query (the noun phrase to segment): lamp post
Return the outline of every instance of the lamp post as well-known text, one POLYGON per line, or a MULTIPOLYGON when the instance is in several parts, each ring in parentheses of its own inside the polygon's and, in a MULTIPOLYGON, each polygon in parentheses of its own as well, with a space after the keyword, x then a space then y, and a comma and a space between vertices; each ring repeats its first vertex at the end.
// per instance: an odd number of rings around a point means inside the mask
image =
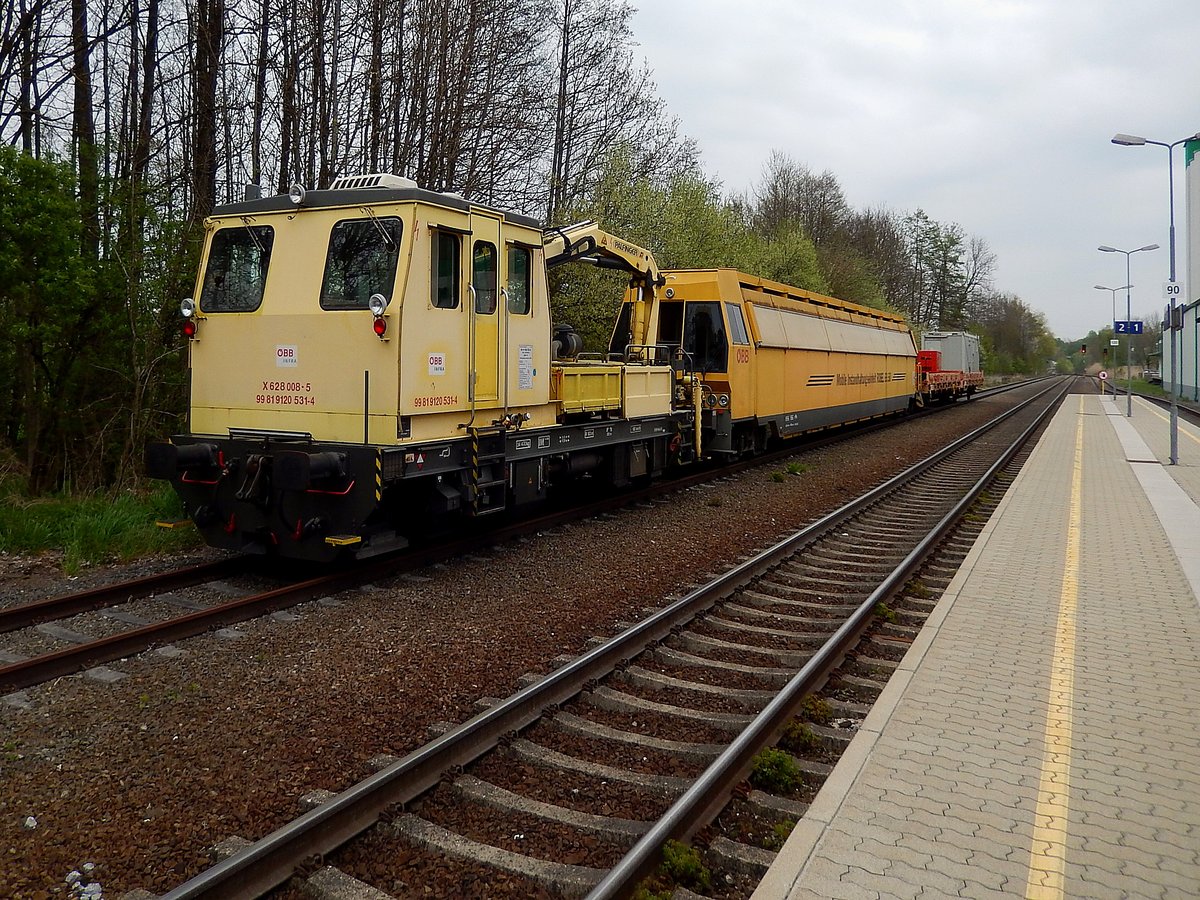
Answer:
MULTIPOLYGON (((1100 290, 1107 290, 1111 292, 1112 308, 1112 321, 1114 336, 1116 328, 1116 316, 1115 295, 1118 290, 1127 290, 1133 286, 1127 283, 1127 285, 1118 287, 1111 287, 1099 285, 1094 285, 1094 288, 1100 290)), ((1115 398, 1115 382, 1114 384, 1114 400, 1115 398)), ((1114 364, 1116 355, 1114 353, 1114 364)))
MULTIPOLYGON (((1169 247, 1170 275, 1169 282, 1173 285, 1176 280, 1176 270, 1173 173, 1173 148, 1189 141, 1200 140, 1200 132, 1171 143, 1150 140, 1140 136, 1118 133, 1112 139, 1112 143, 1123 146, 1140 146, 1148 144, 1166 148, 1168 157, 1169 199, 1169 247)), ((1171 364, 1170 443, 1170 465, 1176 465, 1178 461, 1178 366, 1175 335, 1175 319, 1176 299, 1173 293, 1169 300, 1168 325, 1170 329, 1171 364)))
POLYGON ((1115 298, 1116 291, 1126 290, 1132 287, 1132 285, 1128 284, 1120 287, 1111 287, 1099 285, 1094 285, 1094 289, 1111 291, 1112 297, 1112 317, 1114 332, 1115 330, 1116 315, 1115 298))
MULTIPOLYGON (((1101 252, 1108 252, 1123 253, 1126 257, 1126 279, 1127 283, 1125 287, 1127 299, 1127 322, 1131 320, 1130 277, 1130 256, 1134 253, 1159 249, 1159 245, 1151 244, 1131 250, 1124 250, 1104 245, 1097 247, 1101 252)), ((1132 335, 1127 333, 1127 417, 1132 417, 1132 335)))

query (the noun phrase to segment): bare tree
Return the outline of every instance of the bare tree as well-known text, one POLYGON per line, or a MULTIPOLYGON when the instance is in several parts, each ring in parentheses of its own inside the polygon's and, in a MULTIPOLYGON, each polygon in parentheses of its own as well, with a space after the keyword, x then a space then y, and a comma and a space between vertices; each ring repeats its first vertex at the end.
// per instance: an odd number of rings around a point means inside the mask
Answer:
POLYGON ((218 78, 225 32, 225 0, 197 0, 194 29, 195 69, 192 84, 194 114, 192 173, 192 198, 191 220, 200 221, 211 212, 215 199, 218 162, 217 153, 217 123, 216 118, 218 78))

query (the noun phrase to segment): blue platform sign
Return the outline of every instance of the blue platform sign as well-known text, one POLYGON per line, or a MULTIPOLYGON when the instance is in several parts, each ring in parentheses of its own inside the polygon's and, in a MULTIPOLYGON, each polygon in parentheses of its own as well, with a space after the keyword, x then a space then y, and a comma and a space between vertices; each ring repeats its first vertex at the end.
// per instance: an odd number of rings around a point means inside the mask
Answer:
POLYGON ((1116 320, 1114 323, 1114 329, 1116 334, 1132 334, 1139 335, 1143 333, 1143 322, 1140 320, 1116 320))

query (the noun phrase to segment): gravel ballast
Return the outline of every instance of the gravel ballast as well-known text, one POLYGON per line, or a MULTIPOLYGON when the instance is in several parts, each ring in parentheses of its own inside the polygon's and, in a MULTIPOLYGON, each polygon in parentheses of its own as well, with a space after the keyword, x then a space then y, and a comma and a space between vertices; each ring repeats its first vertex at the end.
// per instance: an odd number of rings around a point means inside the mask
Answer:
MULTIPOLYGON (((481 697, 509 695, 523 673, 549 670, 556 655, 581 653, 593 635, 608 635, 713 572, 729 568, 1002 411, 1013 403, 1010 394, 967 404, 795 457, 809 469, 774 481, 780 463, 675 494, 668 503, 647 504, 581 523, 339 596, 336 605, 310 603, 293 609, 298 621, 255 620, 237 625, 238 640, 209 634, 180 643, 183 655, 169 659, 153 652, 108 665, 129 677, 109 685, 74 676, 29 689, 22 703, 0 703, 0 897, 79 896, 66 879, 86 864, 108 898, 138 887, 162 893, 212 864, 209 848, 233 834, 255 840, 297 815, 301 795, 316 789, 340 791, 369 773, 368 759, 384 753, 400 756, 427 741, 433 723, 468 719, 481 697)), ((95 574, 67 582, 33 560, 0 560, 0 596, 12 603, 80 588, 95 574)), ((166 563, 157 560, 130 567, 115 577, 133 577, 166 563)))

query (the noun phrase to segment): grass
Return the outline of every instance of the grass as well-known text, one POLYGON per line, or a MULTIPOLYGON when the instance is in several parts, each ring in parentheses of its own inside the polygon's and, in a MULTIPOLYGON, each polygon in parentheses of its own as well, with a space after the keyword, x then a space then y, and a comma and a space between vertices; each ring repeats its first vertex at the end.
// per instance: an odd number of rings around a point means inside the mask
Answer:
POLYGON ((763 842, 764 848, 770 851, 778 852, 783 846, 796 824, 794 820, 787 820, 775 825, 770 834, 767 835, 763 842))
POLYGON ((932 593, 929 587, 919 578, 913 578, 905 587, 904 592, 914 597, 921 599, 929 599, 932 593))
POLYGON ((685 888, 695 893, 708 894, 712 889, 712 879, 710 871, 704 865, 700 853, 697 849, 674 840, 669 840, 661 848, 662 858, 656 872, 643 881, 633 895, 633 900, 670 900, 676 887, 685 888))
POLYGON ((788 480, 788 476, 797 476, 813 470, 814 466, 810 464, 792 461, 786 464, 785 471, 778 471, 771 473, 771 480, 776 483, 782 483, 788 480))
POLYGON ((875 605, 874 612, 875 616, 890 624, 895 624, 898 618, 897 613, 885 603, 881 601, 875 605))
POLYGON ((62 567, 67 574, 73 574, 90 565, 111 561, 127 561, 144 555, 188 548, 199 545, 199 537, 193 528, 159 529, 155 521, 184 519, 182 505, 170 487, 164 484, 143 492, 127 491, 78 497, 61 496, 29 499, 10 491, 0 499, 0 552, 35 555, 49 551, 62 553, 62 567))
POLYGON ((794 720, 785 728, 778 742, 779 746, 786 751, 800 755, 810 754, 822 749, 822 743, 819 737, 804 723, 794 720))

